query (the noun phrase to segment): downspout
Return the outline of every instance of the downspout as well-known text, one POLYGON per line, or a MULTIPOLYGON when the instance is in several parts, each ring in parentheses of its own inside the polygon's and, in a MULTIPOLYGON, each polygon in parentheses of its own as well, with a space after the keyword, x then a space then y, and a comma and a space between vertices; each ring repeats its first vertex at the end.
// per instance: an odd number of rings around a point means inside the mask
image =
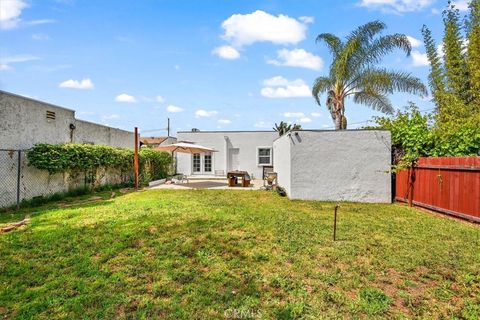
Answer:
POLYGON ((225 151, 224 159, 225 161, 225 175, 227 175, 228 171, 228 140, 229 140, 228 136, 224 136, 225 144, 224 143, 225 151))

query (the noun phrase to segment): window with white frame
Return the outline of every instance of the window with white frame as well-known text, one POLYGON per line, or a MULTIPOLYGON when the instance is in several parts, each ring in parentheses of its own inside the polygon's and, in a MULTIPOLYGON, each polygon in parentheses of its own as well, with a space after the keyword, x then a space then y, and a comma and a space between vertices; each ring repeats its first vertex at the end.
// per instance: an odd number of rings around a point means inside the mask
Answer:
POLYGON ((257 162, 259 166, 268 166, 272 165, 272 148, 270 147, 259 147, 257 150, 257 162))

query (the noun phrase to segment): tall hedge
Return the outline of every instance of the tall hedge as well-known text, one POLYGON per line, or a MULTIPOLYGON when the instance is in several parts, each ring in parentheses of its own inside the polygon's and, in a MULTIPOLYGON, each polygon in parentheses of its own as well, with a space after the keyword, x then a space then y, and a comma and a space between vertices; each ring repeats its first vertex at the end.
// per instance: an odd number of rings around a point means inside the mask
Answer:
MULTIPOLYGON (((133 172, 134 151, 130 149, 118 148, 102 145, 80 144, 36 144, 27 154, 29 165, 41 170, 45 170, 52 174, 66 172, 92 172, 99 168, 113 169, 117 169, 123 172, 133 172)), ((140 174, 144 180, 158 179, 166 177, 171 167, 173 160, 169 153, 148 149, 141 149, 139 153, 140 174)))

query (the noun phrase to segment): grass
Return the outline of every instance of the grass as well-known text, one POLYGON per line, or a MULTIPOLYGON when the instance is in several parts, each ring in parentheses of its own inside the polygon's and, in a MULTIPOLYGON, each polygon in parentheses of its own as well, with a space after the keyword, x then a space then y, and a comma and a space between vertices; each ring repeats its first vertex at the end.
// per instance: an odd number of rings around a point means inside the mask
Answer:
POLYGON ((343 203, 339 211, 337 242, 332 242, 332 214, 334 204, 309 201, 290 201, 271 192, 219 190, 152 190, 137 193, 119 194, 113 199, 111 192, 100 193, 93 199, 89 196, 66 199, 62 202, 0 215, 0 224, 20 220, 27 214, 32 219, 26 228, 0 235, 0 317, 48 319, 65 318, 166 318, 175 319, 244 318, 310 319, 351 318, 453 318, 478 319, 480 312, 480 227, 476 225, 437 216, 399 205, 343 203))

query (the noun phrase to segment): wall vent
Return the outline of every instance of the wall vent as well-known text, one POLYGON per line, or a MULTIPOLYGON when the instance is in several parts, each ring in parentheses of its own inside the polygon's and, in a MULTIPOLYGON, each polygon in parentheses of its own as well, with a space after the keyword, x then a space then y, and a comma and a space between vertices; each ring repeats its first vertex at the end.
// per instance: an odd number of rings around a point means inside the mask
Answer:
POLYGON ((46 114, 46 118, 51 120, 55 120, 56 119, 56 115, 54 111, 48 111, 47 109, 46 114))

